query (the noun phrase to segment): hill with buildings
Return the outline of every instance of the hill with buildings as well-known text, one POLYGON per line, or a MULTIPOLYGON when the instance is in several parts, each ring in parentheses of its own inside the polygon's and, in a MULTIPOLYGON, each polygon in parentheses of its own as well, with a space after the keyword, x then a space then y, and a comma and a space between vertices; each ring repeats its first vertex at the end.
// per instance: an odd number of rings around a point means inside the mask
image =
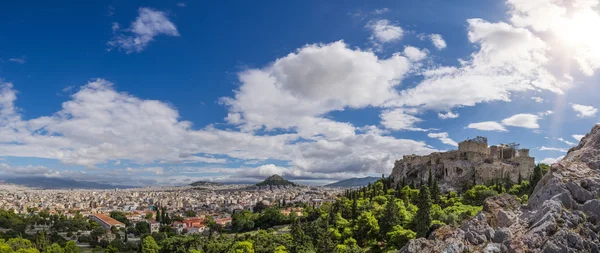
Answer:
POLYGON ((223 185, 220 183, 205 181, 197 181, 190 184, 188 185, 196 187, 209 186, 216 186, 223 185))
POLYGON ((365 177, 361 178, 352 178, 343 180, 333 183, 325 185, 325 187, 340 187, 345 188, 356 187, 365 186, 378 180, 381 177, 365 177))
POLYGON ((284 179, 284 178, 279 175, 275 174, 267 178, 263 181, 259 183, 256 184, 256 186, 297 186, 297 184, 284 179))
POLYGON ((600 123, 580 141, 578 146, 571 148, 562 160, 552 165, 550 169, 537 183, 527 202, 522 205, 513 195, 505 194, 487 198, 480 213, 458 226, 441 226, 427 237, 412 240, 399 251, 401 253, 442 252, 438 249, 452 249, 452 252, 598 252, 600 245, 598 238, 600 227, 600 123))
POLYGON ((459 142, 458 149, 446 152, 438 152, 423 156, 411 155, 404 156, 401 160, 396 160, 391 176, 396 184, 401 182, 417 185, 427 180, 430 172, 440 184, 442 190, 446 191, 464 189, 476 184, 488 184, 503 181, 509 181, 516 184, 520 179, 529 179, 535 165, 534 158, 529 155, 529 149, 518 149, 519 145, 515 143, 503 144, 489 146, 484 136, 459 142))

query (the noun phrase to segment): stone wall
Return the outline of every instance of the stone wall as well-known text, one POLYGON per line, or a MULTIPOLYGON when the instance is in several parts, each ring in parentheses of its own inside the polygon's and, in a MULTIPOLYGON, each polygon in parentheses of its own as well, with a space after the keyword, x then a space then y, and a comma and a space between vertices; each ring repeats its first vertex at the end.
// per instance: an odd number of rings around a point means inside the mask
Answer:
POLYGON ((489 154, 489 150, 487 145, 487 141, 465 140, 467 141, 460 142, 459 144, 458 151, 461 152, 472 152, 485 154, 489 154))
POLYGON ((396 161, 391 176, 397 184, 403 180, 408 184, 414 183, 416 186, 421 182, 426 182, 430 171, 438 181, 443 191, 456 190, 460 189, 467 183, 471 185, 474 179, 477 184, 486 184, 506 178, 515 183, 517 182, 520 174, 522 179, 528 179, 532 173, 534 166, 534 157, 529 157, 528 152, 519 150, 518 156, 506 156, 510 159, 500 159, 502 153, 498 153, 497 159, 491 159, 487 146, 483 153, 482 142, 466 141, 459 144, 459 151, 453 151, 437 153, 433 153, 429 155, 421 156, 412 155, 396 161), (473 151, 462 151, 464 150, 475 150, 473 151))

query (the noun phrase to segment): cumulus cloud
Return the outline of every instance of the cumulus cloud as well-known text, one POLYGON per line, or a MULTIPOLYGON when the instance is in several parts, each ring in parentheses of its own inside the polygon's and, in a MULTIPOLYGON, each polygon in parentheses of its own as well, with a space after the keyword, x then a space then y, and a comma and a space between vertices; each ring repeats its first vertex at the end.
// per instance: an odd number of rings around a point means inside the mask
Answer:
POLYGON ((440 34, 431 34, 428 36, 431 41, 435 47, 439 50, 441 50, 447 47, 446 42, 440 34))
POLYGON ((507 126, 521 127, 526 128, 534 129, 538 129, 539 127, 538 121, 540 117, 538 115, 530 114, 517 114, 503 120, 502 121, 503 124, 507 126))
POLYGON ((390 21, 386 19, 382 19, 378 20, 374 20, 369 22, 366 26, 372 34, 370 39, 381 43, 388 43, 400 40, 404 34, 404 30, 399 26, 395 25, 390 21))
POLYGON ((560 157, 553 158, 551 157, 545 158, 538 162, 550 165, 555 163, 561 160, 564 156, 558 156, 560 157))
POLYGON ((573 138, 579 142, 579 140, 580 142, 582 138, 586 136, 584 135, 575 134, 571 136, 573 137, 573 138))
POLYGON ((544 99, 540 97, 531 97, 531 99, 538 103, 543 103, 544 101, 544 99))
POLYGON ((458 143, 450 138, 449 139, 449 134, 446 132, 442 132, 438 133, 429 133, 427 137, 439 139, 442 143, 453 146, 458 147, 458 143))
POLYGON ((438 113, 438 118, 443 119, 451 119, 458 118, 460 115, 458 113, 454 113, 451 111, 446 112, 448 113, 438 113))
MULTIPOLYGON (((423 142, 381 135, 385 132, 375 127, 362 129, 357 134, 353 125, 318 117, 306 117, 291 126, 299 132, 270 135, 258 135, 248 132, 215 129, 210 126, 197 130, 193 128, 191 122, 180 120, 177 109, 165 102, 141 99, 126 93, 116 91, 113 84, 101 78, 91 81, 77 90, 68 101, 64 102, 61 109, 52 115, 23 121, 14 105, 17 93, 11 84, 5 83, 0 90, 0 153, 7 156, 48 158, 55 159, 69 165, 79 165, 99 169, 99 172, 85 173, 64 170, 58 171, 39 170, 36 174, 45 172, 49 175, 85 180, 109 173, 113 177, 126 178, 136 182, 147 182, 172 178, 172 171, 164 166, 189 163, 218 164, 227 164, 233 159, 256 161, 277 160, 284 161, 291 165, 285 167, 285 172, 298 178, 317 178, 325 173, 331 173, 346 178, 355 173, 389 173, 395 160, 403 154, 426 154, 437 151, 423 142), (96 166, 103 164, 119 165, 122 161, 127 164, 135 163, 142 166, 126 169, 113 169, 96 166), (302 134, 315 137, 311 139, 299 139, 302 134), (132 179, 137 173, 143 173, 143 177, 132 179)), ((242 168, 225 179, 234 181, 246 168, 242 168)), ((107 179, 100 176, 97 181, 107 179)), ((166 185, 170 182, 160 181, 166 185)))
POLYGON ((407 113, 405 109, 395 109, 391 110, 387 110, 383 112, 380 116, 382 120, 381 124, 382 123, 386 128, 394 130, 399 130, 420 131, 426 131, 428 130, 416 127, 415 128, 415 124, 421 122, 423 120, 407 113))
POLYGON ((420 61, 426 58, 428 53, 427 50, 419 50, 418 48, 410 46, 406 46, 404 50, 404 55, 407 57, 412 61, 420 61))
POLYGON ((472 54, 469 60, 463 61, 460 67, 446 66, 440 66, 423 72, 424 80, 415 87, 401 91, 399 98, 391 102, 390 105, 399 106, 418 106, 424 109, 438 109, 447 110, 459 106, 473 106, 478 103, 497 101, 510 101, 510 93, 539 89, 560 93, 568 83, 555 77, 543 66, 549 61, 545 54, 549 47, 544 41, 526 29, 513 26, 504 22, 491 23, 481 19, 468 19, 468 37, 470 42, 479 46, 479 51, 472 54))
POLYGON ((593 32, 600 24, 600 14, 596 11, 598 6, 598 1, 579 0, 571 1, 550 1, 508 0, 510 21, 517 26, 529 28, 538 33, 543 34, 552 45, 552 50, 551 54, 555 57, 565 57, 576 62, 583 73, 591 76, 600 66, 600 37, 596 36, 593 32))
POLYGON ((179 36, 179 33, 176 27, 169 19, 166 13, 148 8, 140 8, 138 11, 139 15, 129 28, 120 32, 118 26, 113 25, 112 29, 117 34, 108 42, 109 50, 116 48, 127 53, 140 52, 144 50, 154 39, 156 37, 160 35, 175 36, 179 36))
POLYGON ((304 137, 310 138, 320 129, 330 129, 335 132, 342 132, 351 135, 354 130, 350 125, 325 119, 321 116, 329 112, 342 110, 346 108, 363 108, 369 106, 379 107, 397 95, 395 88, 410 70, 412 62, 405 57, 397 54, 385 59, 380 58, 371 52, 348 48, 344 42, 340 41, 328 44, 315 44, 307 45, 261 69, 251 69, 239 73, 240 87, 233 98, 222 98, 221 102, 229 107, 229 114, 226 120, 230 123, 239 126, 244 132, 264 128, 268 130, 279 129, 295 129, 304 137))
POLYGON ((481 131, 492 131, 503 132, 507 132, 506 128, 501 124, 497 122, 493 121, 488 121, 484 122, 472 123, 467 126, 467 128, 480 130, 481 131))
POLYGON ((592 106, 583 105, 579 104, 571 104, 572 109, 577 112, 577 116, 581 118, 583 118, 594 117, 598 111, 598 109, 592 106))

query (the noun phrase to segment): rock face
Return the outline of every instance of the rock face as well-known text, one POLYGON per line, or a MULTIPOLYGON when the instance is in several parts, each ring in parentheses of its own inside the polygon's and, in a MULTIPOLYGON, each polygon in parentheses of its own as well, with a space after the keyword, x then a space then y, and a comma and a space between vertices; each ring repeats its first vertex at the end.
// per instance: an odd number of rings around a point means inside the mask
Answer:
POLYGON ((508 179, 513 182, 517 182, 519 178, 519 174, 523 178, 529 178, 535 165, 534 158, 529 156, 529 150, 525 149, 517 150, 516 145, 512 144, 506 145, 500 145, 488 147, 487 139, 483 137, 477 137, 477 138, 460 142, 457 150, 421 156, 412 155, 404 156, 402 160, 396 161, 391 176, 396 184, 403 181, 408 184, 413 183, 418 184, 419 182, 426 181, 431 170, 433 176, 437 178, 442 190, 446 191, 458 189, 462 188, 465 184, 483 184, 498 180, 508 179))
POLYGON ((540 252, 600 252, 600 242, 599 238, 600 224, 600 125, 596 125, 588 135, 582 139, 578 146, 571 149, 563 160, 553 165, 548 173, 540 180, 526 205, 521 206, 515 197, 510 195, 502 195, 489 198, 485 201, 483 210, 475 217, 465 222, 458 228, 445 226, 433 232, 428 239, 422 238, 410 241, 400 252, 540 252))

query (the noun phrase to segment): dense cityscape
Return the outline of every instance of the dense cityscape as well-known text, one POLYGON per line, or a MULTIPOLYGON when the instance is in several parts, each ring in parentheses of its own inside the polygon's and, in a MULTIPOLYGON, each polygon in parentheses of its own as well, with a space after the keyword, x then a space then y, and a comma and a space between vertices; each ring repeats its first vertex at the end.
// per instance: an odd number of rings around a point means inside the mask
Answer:
POLYGON ((21 0, 1 2, 0 9, 0 253, 600 253, 600 31, 600 0, 377 0, 228 1, 102 0, 21 0))

